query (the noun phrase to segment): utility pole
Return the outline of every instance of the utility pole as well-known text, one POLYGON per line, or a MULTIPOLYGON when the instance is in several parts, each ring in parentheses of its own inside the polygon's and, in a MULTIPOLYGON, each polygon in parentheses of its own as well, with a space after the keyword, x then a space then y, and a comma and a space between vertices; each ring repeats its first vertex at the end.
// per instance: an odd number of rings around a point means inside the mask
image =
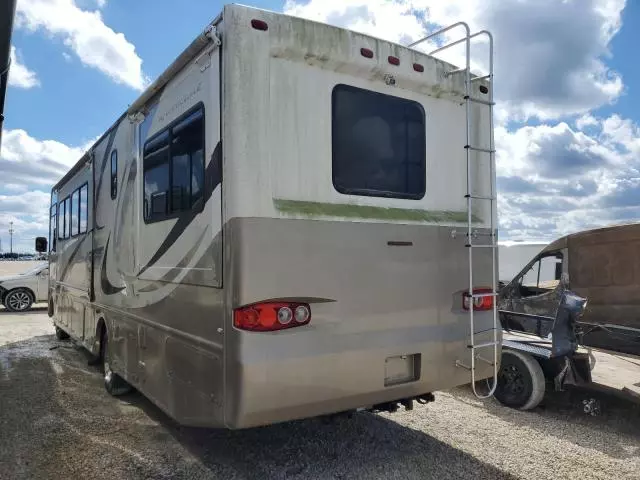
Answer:
POLYGON ((13 252, 12 247, 12 242, 14 231, 15 231, 13 227, 13 222, 10 222, 9 235, 10 233, 10 254, 12 255, 13 252))

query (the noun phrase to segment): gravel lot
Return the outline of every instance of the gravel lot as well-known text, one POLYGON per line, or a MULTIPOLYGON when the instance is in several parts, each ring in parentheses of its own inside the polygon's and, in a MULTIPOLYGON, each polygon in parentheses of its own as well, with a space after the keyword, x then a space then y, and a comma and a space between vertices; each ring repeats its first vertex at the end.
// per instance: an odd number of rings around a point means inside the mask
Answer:
POLYGON ((436 402, 394 415, 357 414, 351 419, 320 420, 316 419, 238 432, 179 427, 137 393, 115 400, 104 391, 98 369, 87 365, 87 356, 68 342, 57 342, 45 311, 19 315, 0 312, 0 478, 5 479, 126 479, 265 479, 269 478, 316 479, 401 479, 510 478, 607 479, 640 478, 640 409, 635 405, 601 395, 603 414, 597 417, 585 416, 578 407, 589 392, 547 396, 544 407, 528 413, 507 410, 494 401, 480 402, 465 388, 436 394, 436 402))

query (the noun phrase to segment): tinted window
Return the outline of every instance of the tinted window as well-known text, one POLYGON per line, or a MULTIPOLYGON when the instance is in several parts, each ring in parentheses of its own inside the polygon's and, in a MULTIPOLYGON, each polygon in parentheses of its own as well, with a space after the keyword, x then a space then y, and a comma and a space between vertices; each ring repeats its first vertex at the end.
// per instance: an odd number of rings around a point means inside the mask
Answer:
POLYGON ((115 199, 117 195, 118 184, 117 177, 117 167, 118 161, 117 150, 113 150, 111 154, 111 199, 115 199))
POLYGON ((332 101, 333 183, 337 191, 344 194, 419 199, 425 195, 426 173, 426 139, 424 110, 418 102, 344 85, 334 87, 332 101))
POLYGON ((71 236, 75 236, 79 234, 79 189, 73 192, 71 199, 71 205, 70 209, 71 215, 71 236))
POLYGON ((204 188, 204 112, 201 106, 152 138, 144 147, 144 221, 157 221, 177 215, 180 211, 190 211, 202 196, 204 188))
POLYGON ((50 207, 50 214, 49 237, 49 248, 50 252, 55 252, 56 248, 55 247, 56 238, 57 234, 56 228, 57 216, 57 205, 55 204, 50 207))
POLYGON ((65 205, 64 201, 63 201, 58 204, 58 217, 57 224, 58 238, 63 240, 64 236, 65 214, 65 205))
POLYGON ((65 238, 69 238, 71 233, 70 224, 71 226, 71 199, 72 198, 68 197, 65 200, 65 238))
POLYGON ((79 233, 87 233, 88 215, 88 185, 85 184, 80 188, 79 193, 79 202, 80 207, 79 220, 79 233))

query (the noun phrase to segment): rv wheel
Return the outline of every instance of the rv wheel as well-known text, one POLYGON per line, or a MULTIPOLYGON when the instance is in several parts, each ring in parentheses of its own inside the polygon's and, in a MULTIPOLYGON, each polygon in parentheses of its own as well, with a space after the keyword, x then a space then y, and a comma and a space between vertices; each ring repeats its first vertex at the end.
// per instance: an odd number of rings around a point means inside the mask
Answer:
POLYGON ((532 356, 522 352, 510 350, 503 350, 500 370, 498 374, 498 384, 494 395, 503 405, 520 410, 529 410, 534 408, 542 401, 545 391, 545 381, 544 374, 540 365, 532 356))
POLYGON ((104 379, 105 388, 110 395, 115 396, 123 395, 129 393, 132 389, 131 385, 126 382, 123 378, 112 370, 110 364, 110 355, 108 343, 108 336, 105 330, 102 336, 101 347, 101 351, 103 363, 104 379))
POLYGON ((56 326, 55 329, 55 334, 57 339, 60 340, 65 340, 69 338, 69 335, 63 330, 60 327, 56 326))

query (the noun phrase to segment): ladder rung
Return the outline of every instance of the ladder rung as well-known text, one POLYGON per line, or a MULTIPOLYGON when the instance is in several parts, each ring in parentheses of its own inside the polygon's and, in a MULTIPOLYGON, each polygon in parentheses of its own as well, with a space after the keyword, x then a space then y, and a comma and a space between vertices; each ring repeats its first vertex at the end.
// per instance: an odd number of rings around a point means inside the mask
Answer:
POLYGON ((491 341, 492 342, 478 343, 480 344, 471 345, 467 345, 467 347, 471 349, 475 349, 484 348, 492 346, 498 346, 499 344, 499 342, 495 342, 491 341))
POLYGON ((489 106, 491 106, 495 105, 495 102, 474 97, 467 95, 465 95, 464 99, 473 102, 489 106))
MULTIPOLYGON (((494 237, 495 235, 494 233, 488 232, 474 232, 470 235, 473 237, 483 236, 486 237, 494 237)), ((464 234, 468 237, 469 237, 469 233, 464 234)))
POLYGON ((477 147, 469 145, 465 145, 464 148, 467 149, 471 150, 476 151, 493 154, 494 153, 497 151, 494 149, 490 149, 479 147, 477 147))
POLYGON ((472 78, 471 81, 473 82, 485 80, 490 79, 492 75, 490 74, 488 74, 486 75, 472 78))
POLYGON ((483 244, 466 244, 465 246, 468 248, 496 248, 499 246, 492 244, 487 245, 483 244))
MULTIPOLYGON (((477 299, 491 297, 497 297, 499 293, 493 292, 490 293, 480 293, 472 294, 470 297, 474 299, 477 299)), ((469 297, 468 293, 467 296, 468 297, 469 297)))
POLYGON ((487 200, 494 201, 498 199, 494 196, 485 196, 468 194, 464 196, 466 197, 464 198, 468 198, 482 200, 487 200))

